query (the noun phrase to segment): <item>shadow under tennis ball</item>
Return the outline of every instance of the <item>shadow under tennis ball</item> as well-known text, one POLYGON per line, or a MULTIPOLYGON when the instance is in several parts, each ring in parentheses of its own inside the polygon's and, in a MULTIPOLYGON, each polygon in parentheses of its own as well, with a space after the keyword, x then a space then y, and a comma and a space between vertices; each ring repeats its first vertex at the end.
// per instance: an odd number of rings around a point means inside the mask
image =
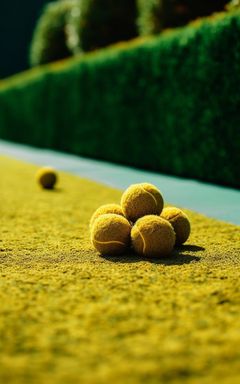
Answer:
POLYGON ((135 263, 143 261, 148 262, 154 264, 159 264, 168 266, 175 265, 182 265, 200 261, 201 259, 200 257, 191 255, 186 252, 195 252, 204 251, 205 248, 193 245, 183 245, 183 246, 175 248, 173 252, 169 256, 160 258, 150 258, 141 256, 134 253, 133 250, 131 255, 130 253, 118 256, 106 255, 101 255, 102 258, 108 261, 116 263, 135 263))

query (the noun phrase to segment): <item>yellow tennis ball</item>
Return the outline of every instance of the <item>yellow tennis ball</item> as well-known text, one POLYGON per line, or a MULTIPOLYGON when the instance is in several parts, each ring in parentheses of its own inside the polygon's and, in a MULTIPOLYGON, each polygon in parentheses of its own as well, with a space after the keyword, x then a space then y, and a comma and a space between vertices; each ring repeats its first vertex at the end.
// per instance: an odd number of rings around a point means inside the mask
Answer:
POLYGON ((93 214, 90 221, 90 228, 91 228, 95 220, 100 216, 104 214, 117 214, 123 216, 124 216, 121 206, 118 204, 107 204, 100 206, 93 214))
POLYGON ((190 221, 188 217, 181 209, 174 207, 166 207, 168 208, 164 208, 161 214, 161 217, 169 221, 173 227, 176 234, 176 245, 180 245, 186 242, 190 235, 191 230, 191 226, 190 221))
POLYGON ((164 203, 163 198, 160 191, 153 185, 148 183, 142 183, 138 184, 134 184, 129 187, 123 194, 121 200, 121 204, 124 214, 130 221, 134 222, 138 219, 146 215, 160 215, 163 208, 164 203))
POLYGON ((149 257, 161 257, 169 255, 172 251, 174 247, 175 241, 175 234, 173 228, 169 222, 159 216, 152 215, 148 215, 141 218, 136 222, 132 229, 131 234, 131 238, 133 247, 136 253, 149 257))
POLYGON ((111 255, 120 254, 127 250, 127 249, 130 244, 130 240, 131 226, 127 219, 119 215, 113 214, 104 214, 96 218, 91 229, 91 241, 93 245, 100 253, 104 255, 108 254, 111 255))
POLYGON ((43 167, 37 171, 36 178, 39 184, 45 189, 53 189, 57 181, 57 174, 55 170, 51 167, 43 167))

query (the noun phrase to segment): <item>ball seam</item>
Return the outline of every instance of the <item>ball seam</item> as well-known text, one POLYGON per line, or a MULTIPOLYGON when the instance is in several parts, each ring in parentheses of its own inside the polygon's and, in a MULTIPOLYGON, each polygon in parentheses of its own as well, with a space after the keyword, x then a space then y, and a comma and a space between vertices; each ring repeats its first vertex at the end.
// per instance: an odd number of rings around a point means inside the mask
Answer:
POLYGON ((146 243, 144 238, 141 232, 137 226, 136 227, 136 228, 142 240, 143 244, 143 248, 142 252, 145 256, 146 248, 146 243))
POLYGON ((104 242, 98 241, 94 239, 91 241, 93 242, 104 245, 111 244, 120 244, 124 246, 125 246, 125 243, 118 241, 113 241, 115 240, 111 241, 108 241, 104 242))
MULTIPOLYGON (((172 218, 166 219, 166 220, 170 221, 182 215, 180 214, 182 213, 180 213, 176 214, 177 215, 170 217, 172 218)), ((162 218, 166 218, 164 217, 162 216, 162 218)))
POLYGON ((155 197, 155 196, 146 190, 145 191, 144 187, 141 187, 143 191, 150 195, 153 199, 157 208, 158 205, 157 201, 155 197))

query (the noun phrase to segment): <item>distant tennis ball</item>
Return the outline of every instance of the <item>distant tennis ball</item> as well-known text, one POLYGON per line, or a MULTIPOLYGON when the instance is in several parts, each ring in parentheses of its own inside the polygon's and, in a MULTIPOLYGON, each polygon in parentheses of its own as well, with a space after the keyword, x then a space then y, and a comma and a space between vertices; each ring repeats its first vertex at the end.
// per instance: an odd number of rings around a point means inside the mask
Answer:
POLYGON ((173 227, 176 234, 176 245, 180 245, 186 242, 189 237, 191 230, 191 226, 190 221, 187 215, 180 209, 173 207, 166 207, 168 208, 164 208, 161 214, 161 217, 169 221, 173 227))
POLYGON ((121 206, 118 204, 107 204, 100 206, 93 214, 90 221, 90 229, 96 219, 97 218, 102 215, 105 214, 117 214, 123 216, 124 216, 121 206))
POLYGON ((53 189, 57 181, 57 174, 55 170, 51 167, 43 167, 37 171, 36 178, 39 184, 45 189, 53 189))
POLYGON ((127 249, 130 244, 130 240, 131 226, 127 219, 119 215, 115 214, 104 214, 96 218, 91 229, 91 241, 96 250, 105 256, 106 254, 113 255, 120 254, 127 250, 127 249))
POLYGON ((159 215, 163 208, 164 203, 163 198, 160 191, 153 185, 148 183, 142 183, 138 184, 134 184, 129 187, 123 194, 121 200, 121 204, 124 214, 130 221, 134 222, 141 217, 154 214, 159 215))
POLYGON ((166 220, 158 216, 152 215, 141 217, 132 228, 131 234, 131 238, 133 247, 136 253, 149 257, 163 257, 169 255, 172 251, 174 247, 175 241, 175 234, 173 228, 170 223, 166 220))

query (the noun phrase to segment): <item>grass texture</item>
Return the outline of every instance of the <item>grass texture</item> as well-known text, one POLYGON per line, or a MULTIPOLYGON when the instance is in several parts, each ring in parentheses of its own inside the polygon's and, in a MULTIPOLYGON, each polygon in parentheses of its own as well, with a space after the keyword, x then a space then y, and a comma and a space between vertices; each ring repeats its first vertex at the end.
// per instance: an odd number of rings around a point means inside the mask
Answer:
POLYGON ((100 204, 119 201, 121 192, 61 172, 59 185, 55 191, 41 190, 35 182, 34 177, 37 167, 1 157, 0 222, 0 254, 1 262, 0 297, 0 382, 21 384, 34 383, 70 384, 81 383, 101 384, 110 383, 148 384, 167 383, 209 383, 219 382, 228 384, 238 383, 240 378, 240 329, 239 325, 240 295, 239 282, 240 248, 239 228, 189 212, 192 223, 192 234, 188 243, 175 251, 171 257, 155 260, 144 260, 130 253, 120 257, 101 257, 93 250, 89 240, 88 227, 91 214, 100 204))
POLYGON ((125 43, 75 59, 44 67, 13 78, 0 85, 0 137, 3 139, 23 142, 42 147, 48 147, 92 157, 182 176, 196 178, 217 183, 239 186, 240 140, 240 116, 239 112, 240 96, 239 90, 240 84, 239 60, 240 56, 240 12, 235 12, 204 19, 181 29, 166 32, 157 37, 142 39, 129 43, 125 43))

